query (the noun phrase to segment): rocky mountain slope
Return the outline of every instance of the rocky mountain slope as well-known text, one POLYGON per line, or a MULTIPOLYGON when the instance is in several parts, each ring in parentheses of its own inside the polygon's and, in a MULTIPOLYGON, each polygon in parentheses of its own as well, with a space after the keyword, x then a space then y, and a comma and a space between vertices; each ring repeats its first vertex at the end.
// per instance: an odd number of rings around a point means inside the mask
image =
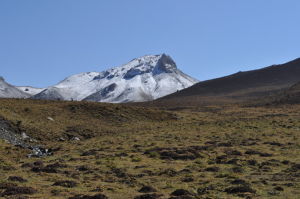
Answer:
POLYGON ((102 72, 90 72, 77 74, 67 78, 56 85, 48 88, 33 97, 35 99, 47 99, 74 100, 78 101, 82 100, 102 102, 112 102, 116 103, 127 102, 136 102, 153 100, 183 89, 191 86, 198 81, 178 70, 176 64, 169 56, 163 54, 161 55, 153 55, 145 56, 135 59, 128 63, 119 67, 112 68, 102 72))
POLYGON ((0 77, 0 98, 26 98, 30 97, 30 95, 22 91, 11 85, 6 82, 5 81, 3 77, 0 77))

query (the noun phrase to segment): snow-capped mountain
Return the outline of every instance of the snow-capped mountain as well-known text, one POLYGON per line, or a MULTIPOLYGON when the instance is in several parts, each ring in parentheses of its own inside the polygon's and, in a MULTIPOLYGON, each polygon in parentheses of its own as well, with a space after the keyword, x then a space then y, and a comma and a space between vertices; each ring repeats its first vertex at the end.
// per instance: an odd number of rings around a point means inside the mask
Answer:
POLYGON ((37 94, 43 91, 45 89, 43 88, 37 88, 29 86, 16 86, 16 88, 17 88, 23 92, 28 94, 32 96, 37 94))
POLYGON ((14 86, 11 85, 6 82, 5 81, 3 77, 0 77, 0 98, 26 98, 30 97, 30 95, 26 93, 23 92, 14 86))
POLYGON ((197 80, 185 74, 178 69, 172 58, 164 54, 159 55, 151 55, 145 56, 135 59, 128 63, 119 67, 112 68, 102 72, 90 72, 77 74, 67 78, 56 85, 48 88, 34 96, 35 99, 50 99, 73 100, 84 100, 102 102, 111 102, 115 103, 130 102, 137 102, 153 100, 193 85, 197 82, 197 80))

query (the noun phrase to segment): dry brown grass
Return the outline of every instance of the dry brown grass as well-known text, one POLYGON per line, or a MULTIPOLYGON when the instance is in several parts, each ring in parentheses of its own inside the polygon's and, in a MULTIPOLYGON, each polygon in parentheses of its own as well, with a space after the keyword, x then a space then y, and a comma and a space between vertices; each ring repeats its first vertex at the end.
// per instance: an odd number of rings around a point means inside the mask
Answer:
POLYGON ((1 100, 0 115, 13 122, 21 121, 20 128, 50 147, 57 147, 61 148, 54 155, 43 158, 27 158, 26 155, 29 151, 14 147, 4 142, 0 142, 0 153, 1 157, 0 172, 4 175, 0 177, 0 182, 8 182, 8 176, 20 176, 29 181, 24 183, 16 182, 19 186, 26 186, 35 188, 38 192, 32 195, 28 195, 29 198, 67 198, 76 194, 94 195, 99 192, 91 192, 97 188, 101 188, 101 192, 111 198, 133 198, 138 195, 142 195, 138 191, 143 185, 149 185, 155 187, 162 198, 169 198, 171 193, 177 189, 186 189, 198 198, 297 198, 300 194, 300 171, 296 169, 300 161, 300 105, 276 107, 241 107, 236 105, 224 106, 205 106, 167 112, 154 109, 141 108, 132 106, 78 102, 60 102, 21 100, 1 100), (21 167, 26 163, 31 163, 41 160, 45 166, 57 163, 65 165, 56 169, 55 173, 41 172, 35 172, 29 167, 21 167), (225 190, 235 185, 231 183, 235 180, 242 180, 257 193, 226 193, 225 190), (75 187, 69 188, 51 185, 60 180, 70 180, 79 184, 75 187), (66 140, 62 142, 56 141, 60 137, 67 137, 66 133, 82 137, 81 141, 66 140), (52 116, 54 122, 46 118, 52 116), (86 133, 91 136, 85 138, 86 133))

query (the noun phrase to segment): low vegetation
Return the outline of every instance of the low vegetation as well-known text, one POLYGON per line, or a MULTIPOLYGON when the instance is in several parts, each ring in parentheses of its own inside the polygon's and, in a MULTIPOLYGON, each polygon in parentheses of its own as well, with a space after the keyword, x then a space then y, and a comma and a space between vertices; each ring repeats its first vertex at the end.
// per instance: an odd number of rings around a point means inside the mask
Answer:
POLYGON ((298 198, 300 194, 300 105, 293 105, 261 107, 246 107, 238 105, 193 107, 163 111, 158 109, 99 103, 24 100, 1 99, 0 116, 9 122, 19 133, 24 132, 32 138, 32 142, 53 149, 53 155, 40 158, 28 158, 29 150, 21 148, 0 140, 0 198, 68 198, 72 199, 103 198, 122 199, 126 198, 145 199, 159 198, 163 199, 216 198, 298 198))

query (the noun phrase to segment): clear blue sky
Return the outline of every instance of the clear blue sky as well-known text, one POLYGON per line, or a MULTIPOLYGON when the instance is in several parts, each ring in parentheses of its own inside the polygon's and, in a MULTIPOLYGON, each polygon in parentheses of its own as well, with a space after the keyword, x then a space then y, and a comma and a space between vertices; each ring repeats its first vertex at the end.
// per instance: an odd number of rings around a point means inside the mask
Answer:
POLYGON ((147 0, 0 0, 0 76, 4 76, 7 81, 16 85, 29 85, 40 87, 50 86, 70 75, 81 72, 98 71, 123 64, 134 58, 148 54, 166 53, 172 56, 181 70, 200 80, 205 80, 237 72, 285 62, 300 57, 300 0, 147 0))

